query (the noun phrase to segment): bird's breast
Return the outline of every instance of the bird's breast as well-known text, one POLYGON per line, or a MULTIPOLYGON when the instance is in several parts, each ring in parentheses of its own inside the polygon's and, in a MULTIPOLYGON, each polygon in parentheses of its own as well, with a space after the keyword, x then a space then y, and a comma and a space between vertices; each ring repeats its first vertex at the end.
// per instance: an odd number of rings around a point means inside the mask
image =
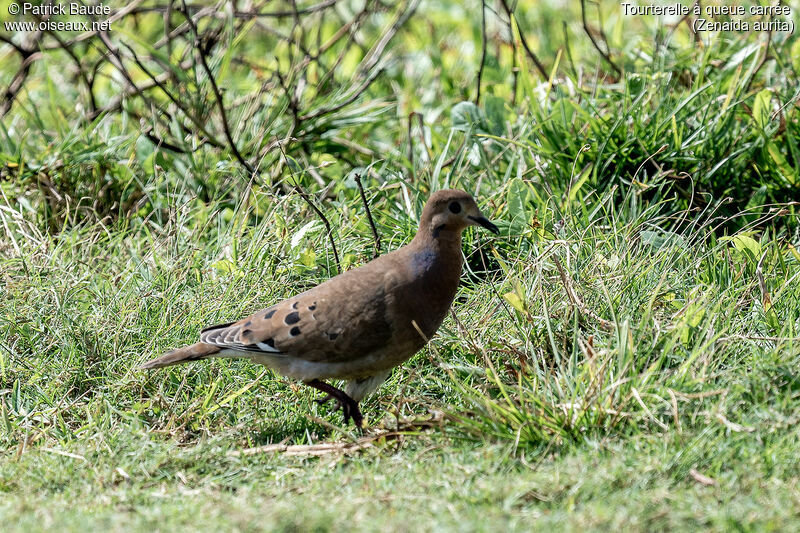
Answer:
POLYGON ((404 276, 399 276, 392 289, 394 316, 399 318, 393 322, 399 325, 399 334, 413 337, 414 345, 423 346, 425 342, 412 321, 417 325, 424 335, 424 339, 430 339, 435 333, 449 310, 458 288, 461 271, 460 250, 452 261, 445 260, 441 255, 429 250, 422 250, 413 255, 409 264, 409 272, 404 276))

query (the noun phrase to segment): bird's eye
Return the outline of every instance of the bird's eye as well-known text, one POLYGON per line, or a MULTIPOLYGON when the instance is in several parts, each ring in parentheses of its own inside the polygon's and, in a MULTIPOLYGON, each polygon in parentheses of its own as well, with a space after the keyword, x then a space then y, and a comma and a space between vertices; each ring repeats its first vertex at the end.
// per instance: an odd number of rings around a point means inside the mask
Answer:
POLYGON ((456 214, 461 212, 461 206, 458 202, 454 201, 449 204, 449 209, 452 213, 456 214))

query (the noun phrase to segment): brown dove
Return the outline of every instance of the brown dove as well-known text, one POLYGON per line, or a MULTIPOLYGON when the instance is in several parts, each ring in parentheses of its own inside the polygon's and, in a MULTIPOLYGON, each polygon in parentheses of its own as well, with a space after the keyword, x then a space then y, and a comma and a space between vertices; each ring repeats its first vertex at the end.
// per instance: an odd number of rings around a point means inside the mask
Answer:
POLYGON ((498 228, 482 214, 471 195, 463 191, 449 189, 433 193, 424 207, 417 234, 409 244, 355 269, 343 273, 313 288, 235 322, 207 327, 200 332, 200 342, 171 351, 142 365, 142 369, 154 369, 207 358, 247 358, 327 394, 320 402, 335 399, 343 412, 345 424, 351 418, 359 428, 363 419, 357 403, 382 384, 393 368, 407 360, 422 348, 439 328, 452 304, 458 287, 462 269, 461 233, 467 226, 478 225, 498 234, 498 228), (322 380, 346 380, 344 392, 322 380))

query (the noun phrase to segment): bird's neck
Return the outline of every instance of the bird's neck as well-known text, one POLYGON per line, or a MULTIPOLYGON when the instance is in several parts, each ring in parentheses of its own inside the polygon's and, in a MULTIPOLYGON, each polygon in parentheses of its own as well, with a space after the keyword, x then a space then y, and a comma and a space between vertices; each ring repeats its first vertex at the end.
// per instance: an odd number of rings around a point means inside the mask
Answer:
POLYGON ((417 297, 410 312, 416 316, 416 320, 423 333, 429 338, 435 333, 445 316, 458 289, 462 268, 461 237, 459 232, 449 235, 441 231, 435 239, 432 235, 419 232, 411 244, 410 266, 417 297), (426 313, 420 313, 419 309, 425 309, 426 313))
POLYGON ((417 274, 423 274, 437 284, 445 286, 450 290, 451 286, 456 287, 460 278, 462 263, 461 240, 461 231, 433 230, 424 232, 422 228, 412 242, 414 250, 415 268, 417 274))

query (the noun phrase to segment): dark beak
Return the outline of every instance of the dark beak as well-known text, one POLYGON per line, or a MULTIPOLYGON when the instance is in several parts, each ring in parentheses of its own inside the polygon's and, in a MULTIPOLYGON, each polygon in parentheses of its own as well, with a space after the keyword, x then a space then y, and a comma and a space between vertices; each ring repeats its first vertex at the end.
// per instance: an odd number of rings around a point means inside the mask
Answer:
POLYGON ((475 217, 469 216, 469 218, 481 226, 496 234, 499 234, 499 230, 497 226, 490 221, 485 217, 481 216, 479 217, 475 217))

